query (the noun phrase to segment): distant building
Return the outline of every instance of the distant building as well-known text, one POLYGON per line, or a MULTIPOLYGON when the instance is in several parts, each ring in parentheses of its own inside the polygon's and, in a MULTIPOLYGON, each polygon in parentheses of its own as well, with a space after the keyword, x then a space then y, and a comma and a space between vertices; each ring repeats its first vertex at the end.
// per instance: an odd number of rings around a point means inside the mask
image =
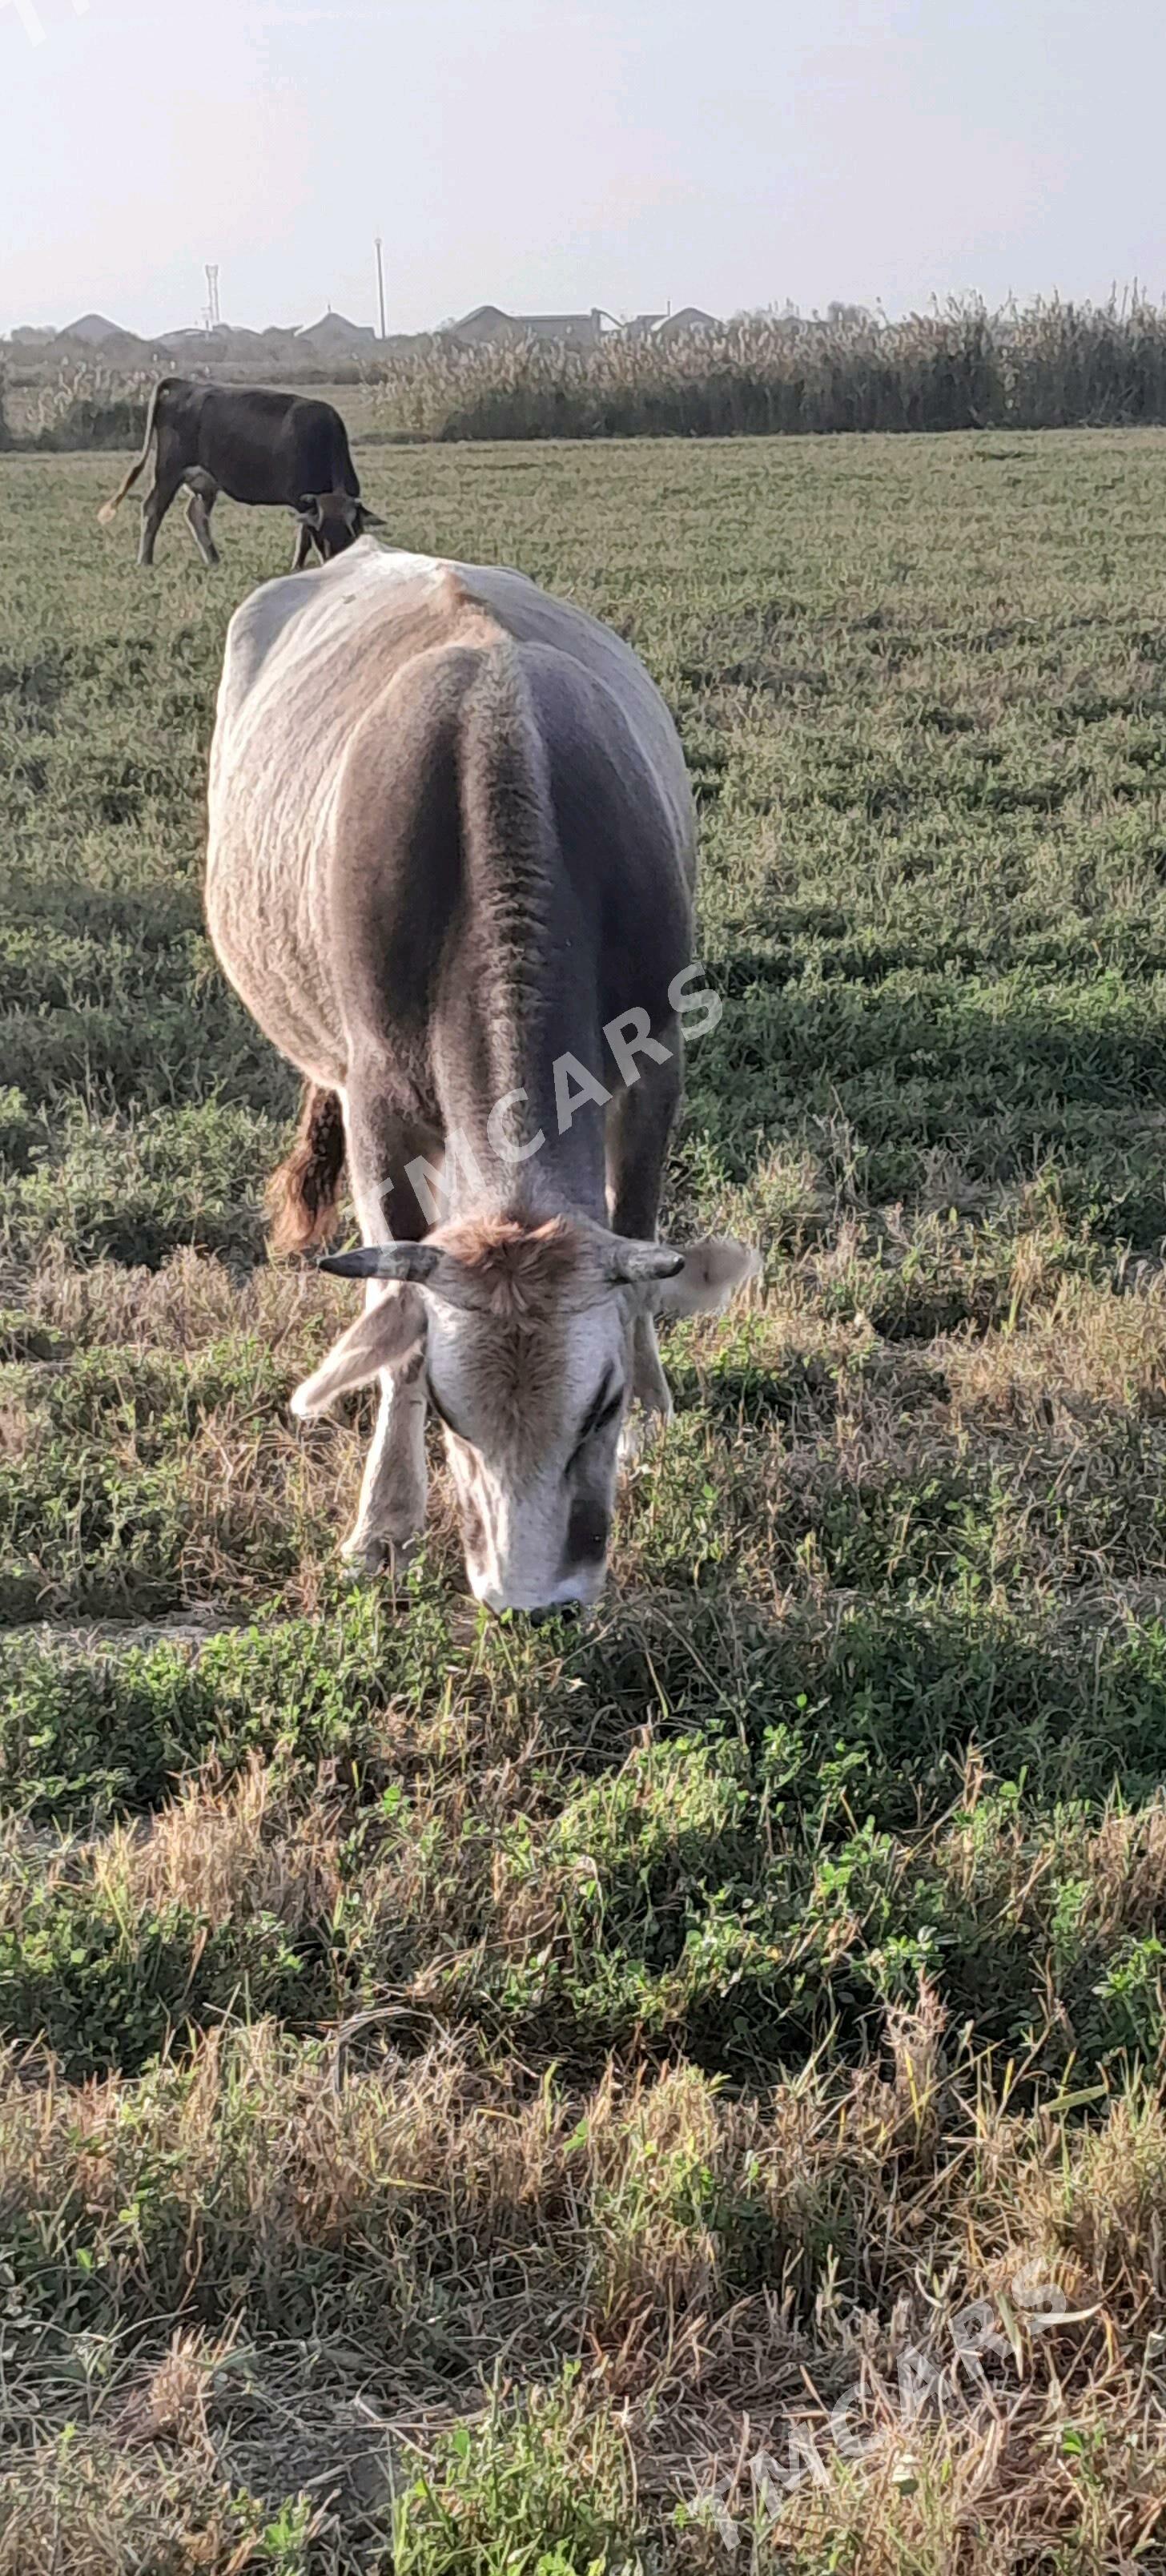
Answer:
POLYGON ((206 357, 225 354, 229 334, 223 326, 208 330, 197 325, 166 332, 158 344, 166 352, 177 356, 206 357))
POLYGON ((582 350, 593 348, 609 337, 618 336, 636 340, 669 339, 720 327, 715 316, 688 305, 673 313, 641 313, 625 324, 616 323, 599 307, 586 313, 550 314, 512 314, 490 303, 443 327, 439 337, 464 347, 516 345, 531 339, 582 350))
POLYGON ((115 372, 140 372, 155 363, 159 353, 158 344, 116 325, 100 315, 86 315, 57 335, 53 347, 63 359, 84 356, 115 372))
POLYGON ((137 336, 128 333, 106 317, 91 312, 82 316, 62 330, 58 336, 63 339, 82 342, 95 348, 111 340, 119 341, 137 336))
POLYGON ((260 333, 248 328, 218 324, 208 329, 195 326, 165 333, 158 345, 174 357, 194 359, 212 363, 216 360, 228 360, 239 363, 271 353, 276 348, 295 349, 296 335, 290 331, 260 333))
POLYGON ((388 333, 384 339, 376 338, 376 355, 383 360, 423 354, 434 350, 440 344, 440 333, 421 332, 417 333, 388 333))
POLYGON ((297 335, 297 346, 319 356, 340 358, 353 355, 360 350, 369 350, 376 345, 376 333, 372 327, 355 324, 342 315, 329 309, 317 322, 300 330, 297 335))
POLYGON ((445 328, 440 336, 464 346, 513 345, 532 339, 579 349, 597 346, 604 334, 604 316, 598 307, 587 313, 523 315, 512 315, 493 305, 482 305, 445 328))
POLYGON ((614 337, 666 340, 721 327, 714 316, 689 305, 673 313, 642 313, 620 324, 599 307, 576 313, 515 314, 485 303, 433 333, 393 334, 381 341, 374 330, 330 309, 307 327, 257 331, 225 324, 177 329, 148 340, 125 330, 99 312, 85 312, 60 333, 21 325, 11 334, 11 346, 29 357, 51 350, 65 360, 89 356, 111 369, 137 373, 150 366, 252 376, 261 371, 271 375, 348 364, 359 358, 393 358, 441 347, 514 346, 533 341, 585 352, 614 337))
POLYGON ((631 340, 642 341, 651 339, 666 340, 686 334, 721 328, 718 319, 699 308, 689 306, 680 308, 675 312, 638 314, 622 326, 622 336, 631 340))
POLYGON ((462 345, 502 344, 516 336, 513 319, 496 306, 484 305, 474 309, 459 320, 442 326, 439 336, 462 345))
POLYGON ((653 323, 651 335, 659 341, 720 328, 717 318, 699 308, 689 306, 657 318, 653 323))

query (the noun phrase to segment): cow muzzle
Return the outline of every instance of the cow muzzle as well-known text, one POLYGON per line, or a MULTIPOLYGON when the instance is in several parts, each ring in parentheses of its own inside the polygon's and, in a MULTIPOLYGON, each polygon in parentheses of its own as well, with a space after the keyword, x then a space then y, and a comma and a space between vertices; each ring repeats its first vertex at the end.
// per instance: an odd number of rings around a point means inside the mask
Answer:
POLYGON ((574 1616, 599 1600, 604 1587, 605 1567, 583 1575, 566 1578, 549 1589, 508 1582, 504 1577, 470 1570, 471 1587, 475 1598, 494 1613, 513 1612, 525 1614, 535 1624, 556 1615, 574 1616))

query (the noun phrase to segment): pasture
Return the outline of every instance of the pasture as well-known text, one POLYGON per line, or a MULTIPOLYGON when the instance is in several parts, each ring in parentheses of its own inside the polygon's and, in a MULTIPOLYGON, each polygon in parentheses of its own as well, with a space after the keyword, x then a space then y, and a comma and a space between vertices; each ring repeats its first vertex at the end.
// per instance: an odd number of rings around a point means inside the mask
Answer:
POLYGON ((625 1489, 607 1603, 580 1628, 478 1621, 440 1488, 425 1554, 403 1589, 347 1590, 337 1562, 369 1412, 302 1429, 286 1399, 355 1301, 341 1284, 263 1262, 261 1201, 297 1088, 227 992, 200 927, 203 772, 225 621, 246 588, 290 559, 291 519, 219 507, 220 571, 204 572, 177 510, 140 575, 130 506, 109 535, 94 525, 118 458, 2 458, 5 612, 0 650, 0 2025, 0 2569, 8 2576, 401 2570, 415 2576, 728 2576, 733 2566, 885 2576, 1160 2564, 1166 2540, 1166 2121, 1160 2097, 1166 1957, 1166 435, 1109 433, 366 450, 363 489, 399 544, 517 565, 613 622, 643 654, 679 718, 702 812, 704 945, 725 1013, 692 1051, 667 1221, 733 1231, 765 1250, 764 1293, 666 1343, 677 1421, 625 1489))

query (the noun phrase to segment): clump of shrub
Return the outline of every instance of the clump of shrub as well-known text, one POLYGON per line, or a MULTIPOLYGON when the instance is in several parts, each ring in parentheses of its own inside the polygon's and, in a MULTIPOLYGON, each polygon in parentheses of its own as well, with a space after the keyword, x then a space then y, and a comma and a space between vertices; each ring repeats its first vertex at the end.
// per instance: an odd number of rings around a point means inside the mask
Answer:
POLYGON ((9 444, 49 452, 83 449, 116 449, 139 445, 143 435, 153 376, 143 371, 132 376, 116 375, 100 366, 73 365, 24 392, 22 434, 18 440, 9 432, 9 444))

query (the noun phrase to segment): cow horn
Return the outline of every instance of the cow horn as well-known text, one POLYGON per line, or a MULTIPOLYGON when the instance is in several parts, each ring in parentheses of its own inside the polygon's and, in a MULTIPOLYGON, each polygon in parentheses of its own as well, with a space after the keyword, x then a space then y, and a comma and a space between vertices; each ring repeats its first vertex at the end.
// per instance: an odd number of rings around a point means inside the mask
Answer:
POLYGON ((398 1241, 382 1247, 364 1246, 322 1259, 317 1267, 332 1274, 353 1278, 392 1280, 425 1288, 444 1302, 465 1310, 484 1311, 485 1303, 480 1288, 457 1258, 433 1244, 425 1242, 398 1241))
POLYGON ((684 1267, 684 1254, 663 1245, 617 1239, 608 1258, 607 1275, 611 1285, 638 1285, 676 1276, 684 1267))
POLYGON ((329 1274, 352 1278, 379 1278, 422 1284, 430 1278, 442 1258, 438 1249, 422 1242, 401 1241, 384 1246, 364 1246, 323 1258, 317 1266, 329 1274))

